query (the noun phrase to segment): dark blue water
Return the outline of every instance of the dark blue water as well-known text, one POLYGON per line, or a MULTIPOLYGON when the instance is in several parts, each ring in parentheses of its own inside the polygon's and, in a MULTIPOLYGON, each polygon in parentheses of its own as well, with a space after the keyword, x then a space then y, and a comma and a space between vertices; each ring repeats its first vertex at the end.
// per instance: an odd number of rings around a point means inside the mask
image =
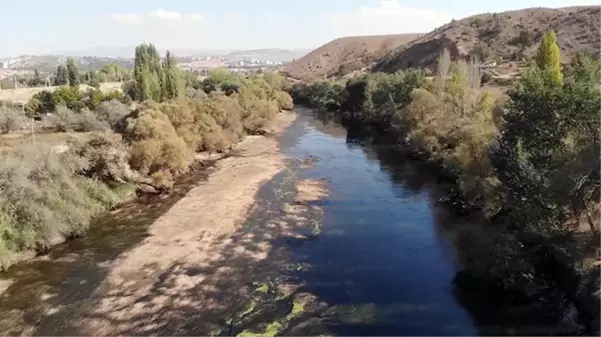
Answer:
POLYGON ((432 196, 437 186, 412 165, 402 165, 402 161, 390 158, 394 165, 385 164, 382 157, 391 155, 385 150, 366 144, 364 140, 348 137, 342 126, 330 125, 326 127, 308 117, 301 117, 302 135, 284 150, 287 155, 298 158, 317 157, 315 165, 304 173, 308 179, 324 179, 331 194, 323 200, 324 220, 319 240, 295 249, 296 260, 311 266, 297 275, 304 284, 303 290, 313 294, 333 308, 331 320, 324 320, 328 332, 340 335, 472 335, 477 333, 470 316, 453 296, 453 280, 457 271, 452 243, 446 238, 442 229, 450 218, 441 216, 432 196))

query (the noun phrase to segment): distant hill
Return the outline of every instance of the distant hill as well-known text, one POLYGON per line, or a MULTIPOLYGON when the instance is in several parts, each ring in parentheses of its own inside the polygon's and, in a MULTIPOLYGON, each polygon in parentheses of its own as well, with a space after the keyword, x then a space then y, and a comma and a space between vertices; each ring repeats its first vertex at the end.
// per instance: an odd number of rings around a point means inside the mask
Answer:
MULTIPOLYGON (((170 52, 177 57, 205 57, 207 56, 233 58, 231 59, 249 58, 266 59, 277 61, 287 62, 300 57, 310 51, 307 49, 293 49, 293 50, 274 48, 266 48, 262 49, 244 50, 234 49, 214 50, 192 49, 170 49, 170 52)), ((133 58, 134 54, 135 46, 123 47, 97 46, 92 48, 77 50, 65 51, 60 53, 61 55, 79 57, 89 56, 100 57, 123 58, 133 58)), ((166 51, 166 49, 159 48, 159 52, 162 56, 166 51)))
POLYGON ((283 68, 282 72, 291 77, 302 80, 312 80, 320 78, 346 75, 354 71, 358 71, 369 66, 375 61, 380 59, 393 50, 423 35, 424 34, 398 34, 396 35, 360 36, 344 37, 336 39, 312 51, 306 55, 283 68))
POLYGON ((238 59, 254 58, 262 60, 268 60, 285 62, 289 62, 301 57, 311 50, 305 49, 288 50, 286 49, 275 49, 266 49, 244 50, 231 52, 226 55, 227 58, 238 59))
POLYGON ((449 49, 453 58, 476 55, 481 59, 495 59, 499 57, 512 60, 532 57, 535 53, 543 33, 549 29, 555 30, 561 51, 562 61, 566 62, 578 52, 599 53, 600 45, 600 6, 574 7, 557 9, 543 8, 533 8, 497 13, 489 13, 472 16, 449 23, 423 36, 397 48, 390 54, 380 58, 372 70, 376 71, 391 72, 412 67, 425 67, 434 68, 438 56, 443 48, 449 49))

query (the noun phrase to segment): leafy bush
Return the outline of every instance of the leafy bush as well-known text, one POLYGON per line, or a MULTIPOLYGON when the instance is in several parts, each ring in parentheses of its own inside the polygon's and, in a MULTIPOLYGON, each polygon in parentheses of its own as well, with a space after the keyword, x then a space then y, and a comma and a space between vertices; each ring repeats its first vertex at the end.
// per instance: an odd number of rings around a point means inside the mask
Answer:
POLYGON ((88 226, 90 218, 98 212, 119 202, 119 195, 98 181, 80 176, 76 173, 84 167, 84 161, 69 153, 58 153, 50 147, 39 144, 33 146, 24 146, 4 154, 0 164, 0 232, 0 263, 4 268, 11 263, 13 254, 24 250, 43 248, 69 235, 83 233, 88 226))
POLYGON ((81 120, 80 115, 74 112, 70 109, 64 106, 57 106, 54 113, 50 119, 54 122, 51 123, 56 126, 58 132, 65 132, 72 131, 79 127, 79 124, 81 120))
POLYGON ((22 112, 16 109, 6 106, 0 106, 0 133, 7 133, 17 131, 27 124, 27 119, 22 112))
POLYGON ((112 100, 104 101, 99 104, 98 108, 94 111, 99 121, 106 122, 114 131, 117 126, 123 119, 123 118, 129 114, 129 108, 118 100, 116 99, 110 99, 112 100))
POLYGON ((75 131, 85 132, 96 131, 106 131, 110 130, 110 126, 107 122, 101 121, 97 118, 97 115, 85 107, 77 116, 77 124, 75 127, 75 131))
POLYGON ((85 163, 81 169, 81 173, 85 176, 91 178, 107 183, 125 183, 132 174, 128 163, 129 157, 129 151, 123 142, 121 135, 108 132, 98 132, 90 135, 82 140, 78 138, 71 139, 69 143, 70 150, 78 157, 85 159, 85 163))
POLYGON ((293 108, 293 102, 291 97, 288 93, 281 91, 277 91, 275 94, 275 99, 278 105, 278 108, 282 110, 292 110, 293 108))
POLYGON ((191 162, 192 152, 187 146, 184 140, 178 136, 167 115, 158 110, 152 109, 137 110, 136 112, 126 119, 126 131, 125 136, 131 145, 131 151, 130 166, 144 175, 150 176, 156 186, 168 188, 172 185, 175 177, 187 171, 191 162))

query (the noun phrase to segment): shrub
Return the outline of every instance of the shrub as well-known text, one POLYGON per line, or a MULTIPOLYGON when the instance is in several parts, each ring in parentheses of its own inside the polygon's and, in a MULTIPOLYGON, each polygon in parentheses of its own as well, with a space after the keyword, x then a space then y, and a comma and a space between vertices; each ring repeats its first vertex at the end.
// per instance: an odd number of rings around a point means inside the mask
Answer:
POLYGON ((68 235, 83 233, 88 226, 90 218, 98 212, 117 203, 119 199, 118 195, 100 182, 77 175, 83 164, 81 159, 69 153, 58 153, 50 147, 43 144, 37 144, 20 147, 4 154, 0 163, 0 232, 0 260, 4 267, 11 262, 10 258, 14 253, 29 249, 43 248, 68 235))
POLYGON ((79 138, 70 139, 69 144, 70 151, 79 157, 85 159, 85 163, 80 172, 85 176, 108 183, 125 182, 131 175, 131 170, 128 163, 129 157, 129 153, 119 134, 104 132, 94 133, 82 140, 79 138))
POLYGON ((106 122, 98 120, 97 115, 85 107, 79 114, 76 127, 75 128, 76 131, 84 132, 97 131, 105 131, 110 130, 110 125, 106 122))
POLYGON ((65 106, 70 109, 75 111, 79 111, 84 105, 82 101, 83 97, 78 87, 70 86, 62 86, 55 89, 52 93, 52 101, 54 107, 61 106, 65 106))
POLYGON ((64 106, 57 106, 56 110, 50 119, 54 122, 51 123, 56 126, 58 132, 65 132, 72 131, 79 126, 80 120, 80 115, 75 113, 70 109, 64 106))
POLYGON ((281 91, 277 91, 275 94, 275 99, 277 103, 280 110, 292 110, 293 106, 293 102, 291 97, 288 93, 281 91))
POLYGON ((40 114, 44 114, 53 112, 56 108, 55 102, 52 93, 46 90, 37 93, 33 95, 26 105, 25 108, 28 114, 33 115, 40 114))
POLYGON ((178 175, 187 171, 191 162, 191 153, 184 140, 177 135, 167 115, 158 110, 141 107, 145 110, 139 110, 126 119, 126 139, 131 143, 131 152, 130 165, 144 175, 150 176, 153 181, 157 186, 169 188, 173 183, 173 179, 178 175))
POLYGON ((16 109, 10 107, 4 106, 0 106, 0 133, 7 133, 17 131, 27 124, 27 119, 22 112, 16 109))
POLYGON ((95 111, 98 120, 108 123, 113 130, 115 130, 120 121, 129 114, 129 110, 127 106, 116 99, 110 99, 112 100, 102 102, 95 111))
POLYGON ((204 90, 200 89, 196 89, 191 87, 188 87, 186 90, 186 97, 190 99, 204 99, 208 97, 204 90))

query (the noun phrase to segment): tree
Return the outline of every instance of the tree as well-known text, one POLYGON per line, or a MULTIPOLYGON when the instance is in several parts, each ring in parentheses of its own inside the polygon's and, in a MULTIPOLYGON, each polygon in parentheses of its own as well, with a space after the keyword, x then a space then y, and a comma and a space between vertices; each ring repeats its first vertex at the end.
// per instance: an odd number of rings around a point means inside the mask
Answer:
POLYGON ((56 73, 54 79, 54 85, 58 86, 63 85, 67 85, 68 83, 68 72, 66 67, 62 65, 58 65, 56 73))
POLYGON ((178 67, 175 59, 168 50, 164 59, 162 68, 163 72, 162 98, 167 100, 168 99, 174 99, 182 96, 184 91, 183 80, 178 67))
POLYGON ((80 82, 78 69, 74 59, 72 58, 68 58, 67 60, 66 67, 68 80, 68 84, 71 86, 78 86, 80 82))
POLYGON ((134 78, 136 85, 136 99, 140 101, 149 100, 161 101, 161 70, 160 57, 154 45, 145 43, 136 47, 135 52, 134 78))
POLYGON ((547 31, 543 36, 543 38, 539 47, 535 58, 537 67, 541 70, 546 71, 550 73, 550 78, 556 83, 561 84, 563 80, 563 76, 561 72, 560 61, 560 50, 556 40, 556 34, 552 31, 547 31))
POLYGON ((38 69, 35 69, 33 78, 29 79, 27 83, 28 86, 33 87, 40 86, 44 85, 44 81, 41 77, 40 73, 38 69))

